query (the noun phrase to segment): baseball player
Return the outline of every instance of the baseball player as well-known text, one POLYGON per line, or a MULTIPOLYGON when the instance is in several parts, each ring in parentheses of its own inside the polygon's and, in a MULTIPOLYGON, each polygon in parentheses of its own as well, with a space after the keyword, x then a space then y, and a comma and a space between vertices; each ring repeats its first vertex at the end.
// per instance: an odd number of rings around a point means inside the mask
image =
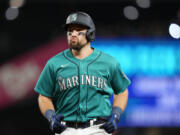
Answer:
POLYGON ((123 73, 117 60, 111 56, 91 47, 90 42, 95 39, 95 26, 93 20, 87 13, 81 12, 74 12, 68 16, 64 27, 67 32, 67 40, 70 48, 60 53, 48 60, 41 74, 35 87, 35 91, 39 93, 38 101, 40 110, 50 124, 50 128, 54 133, 62 135, 108 135, 113 133, 117 128, 117 124, 123 111, 125 110, 128 98, 128 90, 127 88, 130 83, 130 81, 124 73, 123 73), (111 107, 110 98, 114 94, 113 106, 111 107))

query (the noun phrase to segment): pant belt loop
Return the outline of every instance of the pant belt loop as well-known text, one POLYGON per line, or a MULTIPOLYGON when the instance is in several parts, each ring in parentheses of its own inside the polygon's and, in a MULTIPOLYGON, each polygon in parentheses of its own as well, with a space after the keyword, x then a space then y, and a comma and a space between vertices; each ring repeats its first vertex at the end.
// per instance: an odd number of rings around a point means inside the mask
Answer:
POLYGON ((93 118, 90 122, 90 126, 96 125, 95 124, 96 120, 97 121, 96 117, 94 120, 93 118))
POLYGON ((75 123, 75 127, 77 130, 78 126, 77 122, 75 122, 75 123))
POLYGON ((93 126, 94 124, 94 120, 90 120, 90 126, 93 126))

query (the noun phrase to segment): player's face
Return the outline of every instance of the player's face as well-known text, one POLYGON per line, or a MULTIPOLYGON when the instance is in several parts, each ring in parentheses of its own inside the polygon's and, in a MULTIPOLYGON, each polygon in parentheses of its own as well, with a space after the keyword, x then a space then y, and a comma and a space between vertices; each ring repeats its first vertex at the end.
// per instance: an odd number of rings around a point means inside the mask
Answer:
POLYGON ((84 47, 88 43, 86 37, 87 29, 86 27, 81 25, 73 24, 74 25, 70 25, 67 30, 67 37, 68 43, 71 49, 78 50, 79 50, 84 47))

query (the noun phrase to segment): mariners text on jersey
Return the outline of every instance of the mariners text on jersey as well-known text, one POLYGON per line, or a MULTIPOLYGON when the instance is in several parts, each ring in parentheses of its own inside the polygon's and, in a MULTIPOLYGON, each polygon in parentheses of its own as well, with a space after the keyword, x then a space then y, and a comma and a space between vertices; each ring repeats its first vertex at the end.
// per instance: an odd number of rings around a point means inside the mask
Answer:
POLYGON ((71 88, 72 88, 79 85, 79 81, 80 83, 80 85, 90 85, 94 87, 99 87, 97 88, 105 89, 107 85, 106 82, 107 81, 99 77, 88 75, 81 75, 80 77, 80 81, 78 76, 74 76, 70 78, 66 78, 66 79, 61 77, 61 75, 58 79, 58 82, 60 87, 60 91, 65 90, 71 88))

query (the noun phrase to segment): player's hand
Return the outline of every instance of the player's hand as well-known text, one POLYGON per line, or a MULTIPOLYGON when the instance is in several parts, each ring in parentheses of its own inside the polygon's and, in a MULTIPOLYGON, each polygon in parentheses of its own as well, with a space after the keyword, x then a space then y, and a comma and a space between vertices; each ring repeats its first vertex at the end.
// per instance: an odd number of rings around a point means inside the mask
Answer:
POLYGON ((50 120, 50 128, 53 132, 58 133, 62 133, 66 128, 66 126, 62 124, 61 123, 61 122, 64 118, 65 117, 60 114, 56 115, 53 115, 50 120))
POLYGON ((56 115, 54 111, 52 110, 47 110, 45 114, 46 118, 49 120, 50 124, 50 129, 55 133, 62 133, 66 128, 66 126, 62 124, 61 123, 61 122, 64 118, 64 116, 60 114, 56 115))
POLYGON ((100 128, 105 130, 106 132, 110 134, 111 133, 112 133, 117 129, 117 125, 119 121, 121 113, 122 112, 120 108, 118 107, 113 107, 112 113, 108 120, 108 122, 107 122, 100 127, 100 128))

